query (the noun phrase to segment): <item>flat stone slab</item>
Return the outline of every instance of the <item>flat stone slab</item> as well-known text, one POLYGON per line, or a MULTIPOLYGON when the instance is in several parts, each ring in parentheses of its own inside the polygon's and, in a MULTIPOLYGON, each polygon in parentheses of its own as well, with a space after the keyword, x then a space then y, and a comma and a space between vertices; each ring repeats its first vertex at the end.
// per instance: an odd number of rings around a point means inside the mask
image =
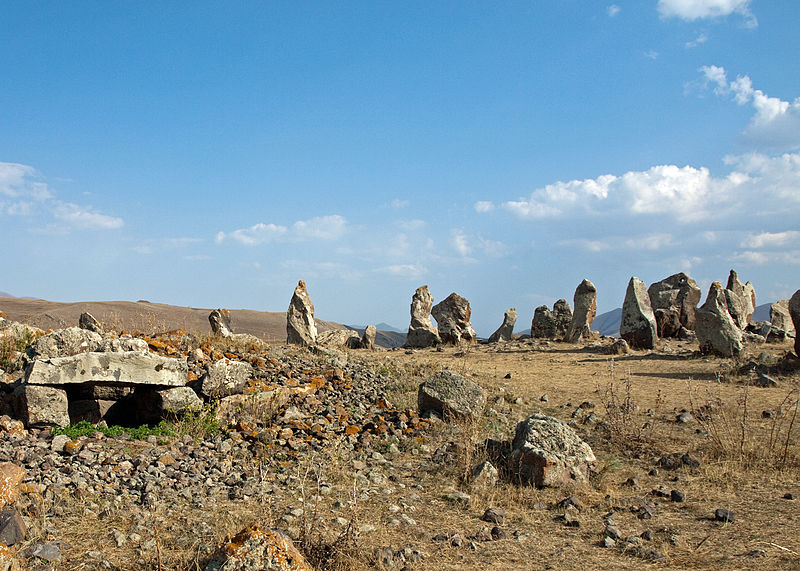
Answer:
POLYGON ((135 351, 108 353, 90 352, 67 357, 36 360, 26 373, 25 383, 36 385, 66 385, 86 383, 106 383, 136 386, 144 385, 169 387, 186 386, 188 367, 186 359, 165 358, 151 353, 135 351))

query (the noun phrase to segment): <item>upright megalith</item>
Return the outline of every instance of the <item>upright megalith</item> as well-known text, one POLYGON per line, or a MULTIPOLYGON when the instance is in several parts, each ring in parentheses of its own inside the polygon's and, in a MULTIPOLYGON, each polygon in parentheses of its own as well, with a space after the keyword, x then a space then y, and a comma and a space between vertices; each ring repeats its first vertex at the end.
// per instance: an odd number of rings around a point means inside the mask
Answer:
POLYGON ((701 353, 714 354, 726 357, 732 357, 738 355, 742 349, 742 332, 729 312, 726 298, 728 290, 723 289, 719 281, 711 284, 706 302, 697 310, 696 319, 696 333, 701 353))
POLYGON ((654 314, 645 284, 638 277, 632 277, 628 285, 622 309, 620 329, 620 336, 628 343, 631 348, 640 349, 654 349, 657 337, 657 328, 654 314))
POLYGON ((311 299, 306 289, 305 281, 300 280, 294 291, 287 313, 287 343, 308 346, 313 346, 316 344, 317 332, 314 316, 314 307, 311 299))
POLYGON ((733 319, 739 329, 744 329, 749 324, 755 310, 756 302, 756 297, 754 288, 751 282, 743 283, 739 279, 736 271, 731 269, 725 291, 724 291, 729 314, 733 319))
POLYGON ((797 290, 793 295, 789 301, 788 308, 796 333, 794 345, 795 353, 800 358, 800 290, 797 290))
POLYGON ((647 289, 653 311, 656 318, 658 334, 659 337, 683 337, 690 331, 695 330, 695 323, 697 307, 701 297, 701 291, 694 280, 687 275, 681 272, 654 283, 647 289))
POLYGON ((792 321, 791 314, 789 310, 789 300, 783 299, 770 305, 770 324, 773 329, 784 332, 785 336, 795 336, 796 330, 792 321))
POLYGON ((500 339, 507 340, 511 340, 515 323, 516 323, 517 317, 516 308, 509 308, 504 314, 503 324, 489 337, 489 342, 492 343, 499 341, 500 339))
POLYGON ((443 343, 455 345, 462 343, 474 343, 478 338, 470 322, 471 310, 469 301, 455 293, 451 293, 447 298, 432 308, 431 313, 437 322, 439 335, 443 343))
POLYGON ((368 325, 365 329, 364 333, 360 340, 360 347, 364 349, 373 350, 375 347, 375 342, 377 335, 377 330, 376 326, 372 325, 368 325))
POLYGON ((103 333, 103 329, 101 325, 97 319, 88 312, 83 312, 79 317, 79 321, 78 326, 82 329, 90 331, 101 334, 103 333))
POLYGON ((546 305, 536 307, 531 327, 531 336, 535 338, 554 339, 563 339, 567 332, 572 321, 573 313, 569 303, 564 299, 560 299, 554 303, 552 312, 546 305))
POLYGON ((597 290, 593 283, 586 278, 577 286, 574 296, 574 310, 570 324, 565 337, 565 341, 575 343, 589 334, 591 325, 596 315, 596 300, 597 290))
POLYGON ((215 309, 210 313, 208 317, 213 334, 225 338, 233 337, 233 331, 231 325, 231 315, 229 309, 215 309))
POLYGON ((433 325, 431 321, 431 310, 433 303, 433 298, 427 285, 417 288, 412 298, 410 309, 411 319, 405 343, 407 347, 421 348, 428 347, 439 344, 441 341, 437 329, 433 325))

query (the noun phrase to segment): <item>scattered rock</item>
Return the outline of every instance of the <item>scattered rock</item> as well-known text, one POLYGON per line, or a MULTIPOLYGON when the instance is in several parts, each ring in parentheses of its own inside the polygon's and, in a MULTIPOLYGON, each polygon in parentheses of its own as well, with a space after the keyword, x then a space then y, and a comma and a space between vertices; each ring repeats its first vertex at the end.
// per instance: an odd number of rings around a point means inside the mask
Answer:
POLYGON ((317 330, 314 318, 314 306, 310 297, 306 289, 306 285, 304 281, 300 280, 294 291, 287 313, 287 343, 308 346, 315 346, 317 338, 317 330))
POLYGON ((420 384, 418 391, 418 410, 421 415, 429 414, 435 412, 445 419, 453 418, 458 419, 470 419, 477 418, 482 412, 486 400, 483 389, 475 383, 455 373, 446 370, 426 378, 424 382, 420 384))
POLYGON ((439 337, 444 344, 458 345, 463 342, 470 344, 477 340, 477 336, 470 322, 471 310, 469 301, 455 293, 451 293, 450 295, 431 309, 431 314, 437 321, 439 337))
POLYGON ((714 518, 716 521, 720 521, 724 523, 735 523, 735 518, 734 513, 726 509, 717 509, 715 512, 714 518))
POLYGON ((481 518, 485 522, 501 525, 503 524, 505 520, 506 514, 505 510, 501 508, 491 507, 487 508, 481 518))
POLYGON ((620 335, 633 349, 654 349, 657 337, 657 328, 655 318, 644 282, 633 276, 628 285, 622 311, 620 330, 620 335))
POLYGON ((489 461, 485 461, 472 468, 470 483, 473 488, 481 488, 485 489, 495 487, 498 481, 498 470, 489 461))
POLYGON ((23 520, 16 510, 10 509, 0 511, 0 544, 11 546, 18 542, 23 541, 27 532, 27 527, 23 520))
POLYGON ((512 339, 513 330, 517 319, 516 309, 512 307, 505 312, 503 321, 501 325, 488 339, 489 343, 494 343, 502 339, 507 341, 512 339))
POLYGON ((570 324, 565 336, 565 341, 575 343, 589 335, 591 326, 596 314, 596 302, 597 290, 593 283, 586 278, 577 286, 574 296, 574 310, 570 324))

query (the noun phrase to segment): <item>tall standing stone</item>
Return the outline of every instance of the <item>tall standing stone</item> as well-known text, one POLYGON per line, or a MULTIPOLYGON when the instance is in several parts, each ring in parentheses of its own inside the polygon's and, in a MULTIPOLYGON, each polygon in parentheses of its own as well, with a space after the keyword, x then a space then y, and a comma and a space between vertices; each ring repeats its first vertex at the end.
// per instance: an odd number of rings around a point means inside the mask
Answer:
POLYGON ((215 309, 210 313, 208 317, 212 331, 215 336, 220 336, 224 338, 229 338, 233 336, 233 331, 231 325, 231 315, 229 309, 215 309))
POLYGON ((455 293, 451 293, 447 298, 432 308, 431 312, 438 325, 439 335, 443 343, 456 345, 462 343, 473 343, 477 340, 477 336, 470 322, 471 310, 469 301, 455 293))
POLYGON ((572 310, 568 302, 564 299, 560 299, 554 303, 552 311, 545 305, 539 307, 535 310, 531 328, 531 334, 534 338, 557 339, 563 339, 572 321, 572 310))
POLYGON ((725 292, 728 311, 736 324, 740 329, 744 329, 749 323, 755 310, 756 302, 756 297, 753 285, 749 282, 743 284, 739 279, 735 270, 731 268, 725 292))
POLYGON ((572 315, 572 320, 565 336, 565 341, 575 343, 590 332, 590 328, 596 314, 596 300, 597 290, 593 283, 586 278, 577 286, 574 296, 574 311, 572 315))
POLYGON ((796 356, 800 357, 800 290, 797 290, 793 295, 789 301, 789 311, 796 333, 794 347, 796 356))
POLYGON ((79 317, 79 321, 78 326, 82 329, 102 334, 103 333, 103 329, 101 325, 97 319, 88 312, 83 312, 79 317))
POLYGON ((641 349, 654 349, 657 337, 657 328, 655 318, 645 284, 638 277, 632 277, 628 285, 622 311, 620 329, 620 335, 632 348, 641 349))
POLYGON ((789 336, 794 336, 796 331, 792 321, 789 309, 789 300, 780 300, 777 302, 770 305, 770 325, 776 329, 784 332, 789 336))
POLYGON ((499 341, 501 339, 508 340, 512 340, 513 331, 517 318, 516 308, 509 308, 504 314, 503 324, 489 337, 489 342, 492 343, 499 341))
POLYGON ((287 343, 308 346, 312 346, 316 344, 317 332, 314 316, 314 307, 310 297, 307 292, 305 282, 301 279, 294 291, 287 313, 287 343))
POLYGON ((427 285, 417 288, 413 296, 410 308, 411 318, 405 345, 408 347, 414 347, 421 348, 428 347, 442 343, 437 330, 432 324, 431 319, 431 308, 433 304, 433 298, 427 285))
POLYGON ((732 357, 738 355, 742 349, 742 332, 729 312, 726 297, 726 292, 731 290, 724 290, 719 282, 714 282, 711 286, 705 303, 697 311, 696 318, 696 333, 701 353, 710 353, 726 357, 732 357))
POLYGON ((364 333, 360 341, 360 348, 372 350, 375 348, 375 342, 377 334, 376 326, 372 325, 368 325, 365 329, 364 333))
POLYGON ((701 291, 694 280, 687 275, 681 272, 654 283, 647 289, 653 311, 656 317, 659 337, 672 337, 680 335, 682 327, 690 331, 695 329, 695 316, 701 296, 701 291))

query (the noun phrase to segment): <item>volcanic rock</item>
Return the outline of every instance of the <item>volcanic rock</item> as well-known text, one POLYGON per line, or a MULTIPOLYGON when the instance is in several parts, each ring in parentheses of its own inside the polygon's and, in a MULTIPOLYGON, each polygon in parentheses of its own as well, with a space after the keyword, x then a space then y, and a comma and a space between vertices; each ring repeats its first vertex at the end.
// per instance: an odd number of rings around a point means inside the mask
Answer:
POLYGON ((756 297, 754 288, 750 282, 744 284, 739 280, 736 271, 731 268, 725 293, 728 306, 728 311, 739 329, 744 329, 749 323, 755 310, 756 302, 756 297))
POLYGON ((208 316, 213 335, 225 338, 229 338, 233 336, 233 331, 231 325, 231 315, 229 309, 215 309, 208 316))
POLYGON ((694 280, 687 275, 681 272, 654 283, 648 289, 648 295, 657 320, 659 322, 658 309, 668 311, 669 317, 661 318, 664 320, 669 319, 672 326, 664 333, 673 333, 670 335, 661 333, 661 329, 659 326, 659 337, 672 337, 677 336, 681 326, 689 330, 694 330, 696 309, 701 297, 701 291, 694 280), (676 329, 672 321, 676 314, 679 325, 676 329))
POLYGON ((570 324, 565 337, 565 341, 574 343, 588 335, 592 323, 596 314, 596 300, 597 290, 593 283, 586 278, 577 286, 574 296, 574 310, 570 324))
POLYGON ((637 349, 654 349, 657 336, 657 328, 655 318, 644 282, 633 276, 628 285, 622 311, 620 330, 620 336, 627 341, 630 347, 637 349))
POLYGON ((431 308, 433 304, 433 298, 426 284, 420 287, 415 291, 410 308, 411 316, 411 320, 407 334, 405 346, 413 348, 421 348, 433 346, 441 342, 437 328, 432 325, 431 318, 431 308))
POLYGON ((563 339, 567 332, 571 324, 573 315, 572 310, 568 302, 562 298, 555 302, 552 313, 545 304, 535 309, 531 329, 533 338, 556 339, 563 339))
POLYGON ((248 382, 253 376, 253 368, 250 363, 238 361, 230 361, 226 359, 222 359, 209 366, 208 371, 201 379, 201 393, 206 396, 212 398, 218 398, 236 394, 241 394, 244 390, 248 382))
POLYGON ((82 329, 98 333, 102 333, 103 331, 102 327, 98 320, 88 312, 83 312, 79 317, 79 321, 78 326, 82 329))
POLYGON ((795 327, 793 323, 789 309, 789 300, 781 300, 770 305, 770 324, 773 328, 784 332, 788 336, 794 336, 796 331, 795 327))
POLYGON ((102 337, 98 333, 77 327, 71 327, 65 329, 57 330, 40 337, 34 346, 34 352, 38 359, 47 359, 59 357, 67 357, 83 353, 96 351, 102 343, 102 337))
POLYGON ((375 342, 377 334, 376 326, 372 325, 368 325, 365 329, 364 333, 360 341, 360 347, 364 349, 373 350, 375 347, 375 342))
POLYGON ((499 328, 489 337, 489 342, 492 343, 499 341, 500 339, 507 340, 511 340, 515 323, 516 323, 517 317, 516 308, 510 308, 505 312, 503 322, 499 328))
POLYGON ((307 292, 305 282, 301 279, 294 291, 287 313, 287 343, 308 346, 312 346, 316 344, 317 334, 317 330, 314 318, 314 307, 310 297, 307 292))
POLYGON ((479 385, 455 373, 446 370, 430 376, 418 387, 418 410, 421 415, 434 412, 446 419, 452 418, 463 419, 477 418, 482 412, 485 401, 484 391, 479 385))
POLYGON ((726 301, 726 292, 731 290, 724 290, 719 282, 713 282, 710 288, 706 302, 698 310, 696 316, 696 331, 701 353, 711 353, 727 357, 738 355, 742 349, 742 332, 729 313, 726 301))
POLYGON ((15 405, 17 416, 28 426, 45 425, 68 426, 70 422, 67 395, 65 391, 53 387, 22 384, 14 391, 15 405))
POLYGON ((457 345, 463 342, 468 343, 474 343, 477 338, 476 334, 470 322, 471 310, 469 301, 455 293, 451 293, 447 298, 432 308, 431 313, 437 322, 439 335, 443 343, 457 345))
POLYGON ((308 563, 289 537, 281 531, 276 529, 264 529, 255 524, 239 532, 236 536, 228 538, 217 550, 205 568, 206 571, 238 570, 243 571, 250 570, 273 571, 313 571, 313 567, 308 563))
POLYGON ((322 332, 317 335, 317 345, 320 345, 331 348, 360 348, 361 344, 361 339, 356 331, 348 329, 338 329, 322 332))

